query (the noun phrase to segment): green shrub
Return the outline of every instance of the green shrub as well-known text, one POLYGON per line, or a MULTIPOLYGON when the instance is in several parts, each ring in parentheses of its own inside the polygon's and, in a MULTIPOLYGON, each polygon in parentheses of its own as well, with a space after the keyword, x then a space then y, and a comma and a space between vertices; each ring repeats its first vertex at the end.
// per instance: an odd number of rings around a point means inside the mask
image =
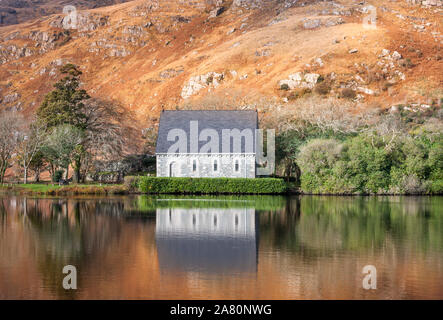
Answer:
POLYGON ((64 172, 64 170, 56 170, 53 175, 52 178, 52 182, 58 182, 62 179, 64 172))
POLYGON ((331 139, 312 139, 307 144, 300 148, 300 153, 298 157, 297 162, 301 169, 306 172, 317 173, 324 169, 331 169, 339 158, 342 149, 342 145, 338 141, 331 139))
POLYGON ((371 172, 368 172, 368 176, 363 190, 361 190, 365 193, 376 194, 380 194, 387 193, 389 189, 390 178, 389 174, 386 173, 386 171, 375 171, 371 172))
POLYGON ((347 141, 347 152, 346 156, 349 160, 347 163, 347 172, 350 182, 355 188, 356 192, 363 193, 385 193, 389 190, 390 176, 390 170, 392 162, 392 154, 386 149, 382 138, 376 137, 370 137, 364 134, 362 134, 347 141))
POLYGON ((434 194, 443 194, 443 179, 435 179, 437 180, 432 180, 428 183, 430 184, 429 191, 434 194))
POLYGON ((300 179, 301 179, 301 188, 304 192, 309 193, 324 193, 324 191, 322 187, 322 181, 321 177, 318 176, 309 172, 305 173, 303 173, 300 179))
POLYGON ((443 140, 440 136, 440 140, 436 141, 436 143, 432 144, 429 151, 428 156, 427 163, 430 169, 430 178, 433 180, 443 180, 443 140))
POLYGON ((297 158, 297 163, 301 169, 302 173, 301 178, 301 187, 304 192, 313 193, 330 193, 341 192, 336 186, 342 184, 338 177, 333 175, 333 169, 337 161, 340 159, 343 147, 341 143, 333 139, 313 139, 300 148, 300 152, 297 158))
POLYGON ((312 121, 294 120, 291 128, 278 133, 276 139, 276 158, 279 170, 278 174, 294 177, 302 192, 311 193, 363 194, 432 194, 443 193, 443 151, 442 114, 441 109, 436 113, 436 102, 424 111, 411 112, 400 106, 397 113, 383 112, 378 115, 375 122, 357 128, 352 125, 341 128, 330 126, 320 111, 317 118, 315 114, 312 121))
POLYGON ((428 157, 429 148, 418 139, 406 138, 401 148, 401 149, 405 157, 403 161, 403 165, 406 176, 407 175, 415 176, 421 179, 425 179, 429 175, 430 169, 429 164, 426 160, 428 157))
POLYGON ((397 137, 393 141, 390 137, 367 133, 361 133, 357 136, 346 138, 343 144, 331 139, 312 139, 302 146, 296 160, 301 169, 301 191, 308 193, 367 194, 443 194, 443 144, 442 135, 418 130, 417 134, 397 137))
POLYGON ((162 194, 164 193, 177 194, 279 194, 287 192, 287 186, 283 179, 269 178, 258 178, 254 179, 242 178, 210 178, 166 177, 144 177, 137 177, 138 190, 143 193, 162 194))

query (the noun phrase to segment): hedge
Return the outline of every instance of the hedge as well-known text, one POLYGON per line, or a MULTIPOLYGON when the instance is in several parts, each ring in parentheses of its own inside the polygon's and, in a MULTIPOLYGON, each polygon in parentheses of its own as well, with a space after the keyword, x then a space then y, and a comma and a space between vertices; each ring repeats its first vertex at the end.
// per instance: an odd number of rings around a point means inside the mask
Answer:
POLYGON ((177 177, 137 177, 136 184, 139 191, 144 193, 159 194, 247 194, 281 194, 287 192, 287 185, 283 179, 269 178, 258 178, 254 179, 250 178, 189 178, 185 177, 181 178, 177 177))

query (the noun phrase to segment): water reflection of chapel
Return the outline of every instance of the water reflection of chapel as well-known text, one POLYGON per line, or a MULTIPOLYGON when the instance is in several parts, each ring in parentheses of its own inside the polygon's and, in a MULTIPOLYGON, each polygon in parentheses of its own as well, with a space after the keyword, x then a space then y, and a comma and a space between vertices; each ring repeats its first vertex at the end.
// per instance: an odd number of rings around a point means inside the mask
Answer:
POLYGON ((212 273, 235 272, 256 272, 258 259, 258 216, 253 208, 156 208, 156 240, 159 262, 161 269, 179 271, 196 271, 212 273))

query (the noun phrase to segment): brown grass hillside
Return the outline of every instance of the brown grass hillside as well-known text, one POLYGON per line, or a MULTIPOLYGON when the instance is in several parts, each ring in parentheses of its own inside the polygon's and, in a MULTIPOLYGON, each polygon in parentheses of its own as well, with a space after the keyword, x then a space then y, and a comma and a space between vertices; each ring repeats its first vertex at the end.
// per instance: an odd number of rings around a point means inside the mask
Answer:
POLYGON ((345 89, 354 91, 356 101, 369 107, 374 106, 389 107, 394 104, 415 103, 430 104, 443 98, 442 7, 438 1, 433 5, 418 5, 403 1, 380 1, 362 2, 345 0, 333 2, 264 1, 260 0, 208 1, 201 0, 187 1, 143 1, 139 0, 80 12, 76 29, 64 29, 62 25, 63 13, 24 23, 0 28, 0 107, 14 109, 29 115, 33 114, 58 77, 57 67, 69 61, 82 67, 84 86, 93 97, 117 101, 136 114, 142 128, 157 122, 159 112, 164 108, 195 106, 209 107, 223 101, 225 105, 241 108, 258 108, 264 111, 264 106, 275 105, 282 107, 310 91, 316 94, 342 97, 345 89), (298 72, 320 75, 319 83, 310 84, 303 81, 296 88, 287 88, 279 82, 298 72), (377 28, 368 30, 362 22, 368 15, 369 4, 377 8, 377 28), (223 7, 216 17, 213 10, 223 7), (323 88, 316 89, 323 78, 323 88))

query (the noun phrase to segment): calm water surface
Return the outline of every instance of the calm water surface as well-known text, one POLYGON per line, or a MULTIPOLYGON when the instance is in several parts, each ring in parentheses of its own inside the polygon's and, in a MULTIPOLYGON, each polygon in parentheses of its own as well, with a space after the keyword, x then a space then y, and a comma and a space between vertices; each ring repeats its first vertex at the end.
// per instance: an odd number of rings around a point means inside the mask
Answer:
POLYGON ((236 197, 164 197, 130 196, 110 198, 46 198, 0 195, 0 299, 267 299, 443 299, 443 197, 288 197, 266 196, 236 197), (63 275, 62 270, 65 265, 75 265, 78 273, 78 291, 65 291, 62 286, 63 275), (362 286, 364 265, 374 265, 377 269, 377 290, 364 290, 362 286))

